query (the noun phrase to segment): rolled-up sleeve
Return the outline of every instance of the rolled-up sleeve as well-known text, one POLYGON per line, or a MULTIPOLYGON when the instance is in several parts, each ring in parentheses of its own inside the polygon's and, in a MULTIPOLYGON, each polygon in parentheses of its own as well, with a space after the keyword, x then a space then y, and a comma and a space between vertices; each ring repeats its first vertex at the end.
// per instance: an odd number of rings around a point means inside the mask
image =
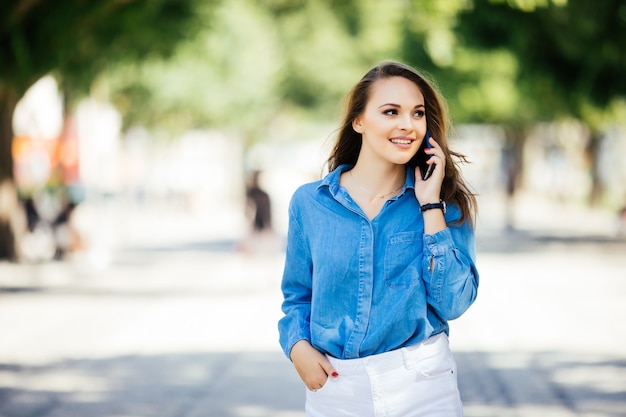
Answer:
POLYGON ((477 295, 479 277, 475 263, 476 259, 474 229, 470 223, 466 222, 458 226, 452 225, 434 234, 424 234, 424 254, 422 268, 427 291, 427 302, 443 320, 454 320, 464 313, 474 301, 477 295))

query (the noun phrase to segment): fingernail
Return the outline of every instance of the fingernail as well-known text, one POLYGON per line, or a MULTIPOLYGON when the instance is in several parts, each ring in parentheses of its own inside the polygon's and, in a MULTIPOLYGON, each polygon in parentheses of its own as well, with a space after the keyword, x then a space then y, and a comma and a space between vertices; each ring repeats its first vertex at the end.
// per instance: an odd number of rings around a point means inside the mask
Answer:
POLYGON ((336 378, 340 375, 336 372, 333 372, 332 375, 332 377, 336 378))

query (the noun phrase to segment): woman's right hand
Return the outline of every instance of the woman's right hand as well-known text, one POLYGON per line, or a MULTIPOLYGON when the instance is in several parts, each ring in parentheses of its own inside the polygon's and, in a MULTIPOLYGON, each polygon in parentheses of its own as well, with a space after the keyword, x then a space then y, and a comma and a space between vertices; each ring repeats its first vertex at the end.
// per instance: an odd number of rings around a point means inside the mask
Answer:
POLYGON ((311 345, 307 340, 299 340, 293 347, 290 354, 291 359, 299 375, 308 389, 314 391, 322 388, 327 381, 328 377, 337 378, 339 375, 325 356, 311 345))

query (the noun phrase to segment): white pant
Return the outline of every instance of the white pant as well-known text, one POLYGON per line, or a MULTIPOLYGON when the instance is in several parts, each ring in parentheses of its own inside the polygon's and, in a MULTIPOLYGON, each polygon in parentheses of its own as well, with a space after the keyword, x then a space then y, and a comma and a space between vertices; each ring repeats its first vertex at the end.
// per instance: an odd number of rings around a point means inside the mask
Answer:
POLYGON ((450 351, 447 337, 444 332, 413 346, 363 358, 347 360, 339 360, 332 357, 327 357, 340 375, 336 378, 329 378, 322 388, 314 392, 307 389, 305 410, 308 417, 463 417, 463 411, 457 384, 456 363, 450 351))

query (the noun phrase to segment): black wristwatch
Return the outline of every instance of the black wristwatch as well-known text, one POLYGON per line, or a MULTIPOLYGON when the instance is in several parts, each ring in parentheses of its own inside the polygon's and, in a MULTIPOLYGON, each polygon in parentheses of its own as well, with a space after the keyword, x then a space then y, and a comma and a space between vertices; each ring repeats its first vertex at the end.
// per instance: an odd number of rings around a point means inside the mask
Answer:
POLYGON ((428 210, 435 209, 441 209, 444 215, 446 212, 446 204, 443 200, 438 203, 430 203, 422 205, 420 207, 421 212, 424 212, 428 210))

